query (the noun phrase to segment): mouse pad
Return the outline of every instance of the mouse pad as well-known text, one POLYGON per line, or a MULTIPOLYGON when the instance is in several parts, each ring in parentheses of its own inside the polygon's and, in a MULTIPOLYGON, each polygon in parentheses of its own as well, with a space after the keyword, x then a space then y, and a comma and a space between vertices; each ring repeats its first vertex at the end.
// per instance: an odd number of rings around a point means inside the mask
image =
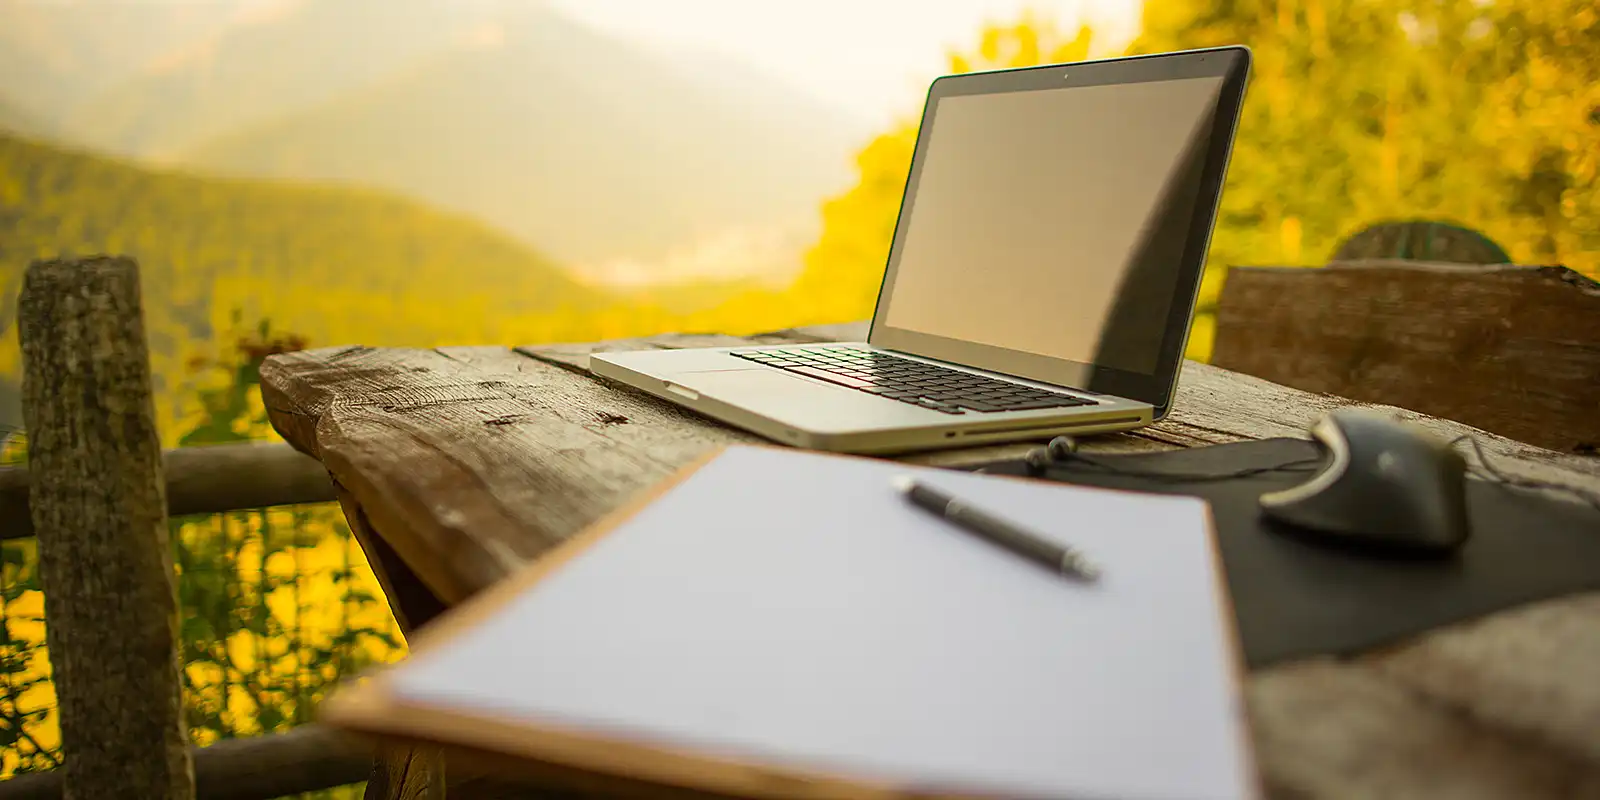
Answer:
MULTIPOLYGON (((1402 559, 1333 548, 1269 531, 1270 523, 1260 517, 1256 499, 1261 493, 1303 483, 1319 466, 1202 483, 1117 475, 1083 462, 1052 466, 1042 477, 1083 485, 1198 496, 1210 502, 1247 664, 1257 667, 1284 660, 1321 655, 1346 655, 1396 642, 1428 630, 1529 602, 1600 588, 1600 511, 1582 503, 1565 501, 1478 480, 1467 482, 1471 537, 1455 556, 1430 560, 1402 559)), ((1093 456, 1098 462, 1127 471, 1208 475, 1271 467, 1320 457, 1317 445, 1305 439, 1270 439, 1159 453, 1093 456)), ((1022 462, 1002 462, 982 468, 990 474, 1027 474, 1022 462)))

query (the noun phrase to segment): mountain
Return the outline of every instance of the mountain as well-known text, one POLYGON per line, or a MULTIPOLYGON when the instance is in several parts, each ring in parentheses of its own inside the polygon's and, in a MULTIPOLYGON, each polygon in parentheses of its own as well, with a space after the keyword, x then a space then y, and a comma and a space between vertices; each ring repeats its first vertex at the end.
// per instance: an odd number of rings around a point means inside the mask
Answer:
POLYGON ((538 254, 478 223, 369 190, 204 178, 178 172, 153 170, 0 134, 0 277, 0 422, 15 422, 18 363, 15 334, 16 294, 25 265, 32 259, 61 254, 115 253, 135 256, 140 261, 157 391, 166 413, 177 415, 193 397, 185 390, 190 360, 230 335, 237 319, 248 328, 265 319, 276 329, 304 336, 315 346, 356 343, 422 345, 524 342, 598 338, 590 318, 612 300, 573 282, 538 254))
POLYGON ((20 109, 15 103, 0 96, 0 130, 13 133, 37 135, 45 126, 41 123, 31 114, 20 109))
POLYGON ((836 137, 850 139, 854 151, 880 132, 875 121, 857 114, 736 56, 680 45, 655 45, 630 43, 652 57, 670 63, 673 69, 721 98, 724 102, 741 107, 752 113, 788 120, 794 124, 811 125, 836 137))
POLYGON ((301 111, 387 76, 428 54, 439 52, 480 22, 519 4, 509 0, 256 0, 254 5, 235 13, 229 23, 172 51, 80 106, 64 125, 91 146, 129 155, 165 158, 218 135, 301 111))
POLYGON ((226 7, 227 17, 176 45, 64 116, 52 130, 94 149, 238 176, 330 181, 392 190, 482 220, 551 255, 592 282, 618 284, 690 279, 783 281, 799 269, 799 253, 819 234, 819 201, 849 184, 851 152, 865 139, 866 126, 830 105, 731 59, 661 49, 600 34, 533 0, 219 0, 199 6, 226 7))
POLYGON ((794 228, 813 225, 822 198, 846 185, 858 128, 835 111, 777 85, 766 86, 764 103, 750 102, 762 90, 708 82, 663 55, 606 36, 535 5, 481 27, 451 48, 397 75, 303 113, 214 141, 183 154, 184 163, 235 174, 313 178, 382 186, 484 219, 579 269, 612 260, 677 260, 692 265, 703 251, 763 247, 776 238, 796 239, 794 228))
POLYGON ((230 23, 236 15, 269 0, 208 0, 204 2, 107 2, 91 0, 0 0, 0 82, 13 104, 40 123, 54 124, 99 92, 127 78, 153 60, 195 38, 202 37, 230 23))

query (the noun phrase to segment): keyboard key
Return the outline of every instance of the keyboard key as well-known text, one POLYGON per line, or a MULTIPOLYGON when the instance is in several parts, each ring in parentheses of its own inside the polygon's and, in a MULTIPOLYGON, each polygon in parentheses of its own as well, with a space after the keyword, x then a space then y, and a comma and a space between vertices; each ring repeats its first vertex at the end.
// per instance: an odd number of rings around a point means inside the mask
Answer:
POLYGON ((1057 401, 1045 399, 1047 400, 1035 400, 1016 404, 1009 406, 1009 410, 1031 410, 1060 407, 1064 404, 1057 401))
POLYGON ((861 388, 872 384, 859 379, 841 375, 819 368, 807 366, 792 367, 789 371, 846 386, 853 388, 861 388))
POLYGON ((914 402, 917 405, 946 413, 961 413, 960 409, 953 406, 931 400, 924 398, 920 398, 914 402))
POLYGON ((809 347, 733 352, 737 357, 901 402, 952 414, 960 414, 967 410, 982 413, 1091 405, 1096 401, 1021 385, 848 345, 822 345, 809 347))
POLYGON ((988 413, 997 412, 1005 410, 1003 407, 978 401, 966 400, 953 403, 960 407, 974 411, 988 413))

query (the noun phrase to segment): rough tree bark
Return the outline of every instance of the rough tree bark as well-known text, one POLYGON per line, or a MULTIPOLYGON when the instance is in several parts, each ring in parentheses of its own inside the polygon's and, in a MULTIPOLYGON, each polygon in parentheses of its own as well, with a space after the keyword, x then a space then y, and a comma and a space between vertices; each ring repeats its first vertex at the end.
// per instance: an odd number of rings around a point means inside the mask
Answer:
POLYGON ((137 264, 129 258, 100 258, 36 262, 27 269, 19 299, 18 320, 24 368, 23 403, 29 443, 31 517, 37 534, 50 659, 56 684, 62 739, 64 796, 70 800, 129 797, 189 800, 194 796, 193 770, 183 725, 177 647, 176 599, 168 537, 161 450, 155 423, 137 264))

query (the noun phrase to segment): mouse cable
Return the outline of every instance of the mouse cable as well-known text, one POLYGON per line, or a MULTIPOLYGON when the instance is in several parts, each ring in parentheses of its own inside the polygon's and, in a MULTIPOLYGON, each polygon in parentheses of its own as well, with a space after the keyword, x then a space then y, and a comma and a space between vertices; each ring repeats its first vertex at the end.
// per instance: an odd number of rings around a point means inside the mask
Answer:
POLYGON ((1108 463, 1097 458, 1077 452, 1077 441, 1069 436, 1056 436, 1045 446, 1029 452, 1023 460, 1030 474, 1037 476, 1052 466, 1066 466, 1074 464, 1089 466, 1110 474, 1173 483, 1193 483, 1237 479, 1281 471, 1308 471, 1324 461, 1321 456, 1293 460, 1274 465, 1247 468, 1219 473, 1188 473, 1132 469, 1108 463))
POLYGON ((1513 476, 1506 473, 1491 463, 1479 439, 1468 434, 1461 434, 1448 442, 1451 447, 1464 440, 1469 442, 1479 464, 1476 468, 1469 467, 1470 472, 1484 481, 1511 487, 1560 492, 1576 498, 1600 511, 1600 495, 1583 488, 1561 483, 1513 476))
MULTIPOLYGON (((1048 445, 1031 451, 1023 460, 1031 475, 1040 475, 1050 467, 1077 464, 1093 467, 1109 474, 1174 483, 1190 483, 1237 479, 1275 472, 1308 471, 1325 462, 1322 456, 1285 462, 1269 466, 1255 467, 1220 473, 1182 473, 1132 469, 1108 463, 1078 452, 1075 438, 1063 435, 1053 438, 1048 445)), ((1469 466, 1468 472, 1487 482, 1508 487, 1565 493, 1600 511, 1600 495, 1582 488, 1556 482, 1517 477, 1506 473, 1491 462, 1480 440, 1468 434, 1462 434, 1446 443, 1452 448, 1461 441, 1467 441, 1471 446, 1478 462, 1477 467, 1469 466)))

